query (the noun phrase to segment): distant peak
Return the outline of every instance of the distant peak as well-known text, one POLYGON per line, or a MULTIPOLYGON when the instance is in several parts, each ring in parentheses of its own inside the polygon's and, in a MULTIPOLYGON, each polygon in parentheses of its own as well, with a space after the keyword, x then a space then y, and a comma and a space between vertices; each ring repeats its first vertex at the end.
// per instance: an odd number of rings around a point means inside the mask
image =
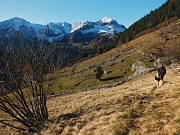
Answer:
POLYGON ((13 18, 11 19, 17 21, 22 22, 27 22, 25 19, 17 17, 15 17, 13 18))
POLYGON ((29 23, 29 22, 22 18, 17 17, 13 17, 15 18, 9 19, 15 22, 28 23, 29 23))
POLYGON ((101 22, 110 22, 114 19, 107 17, 103 17, 101 20, 101 22))

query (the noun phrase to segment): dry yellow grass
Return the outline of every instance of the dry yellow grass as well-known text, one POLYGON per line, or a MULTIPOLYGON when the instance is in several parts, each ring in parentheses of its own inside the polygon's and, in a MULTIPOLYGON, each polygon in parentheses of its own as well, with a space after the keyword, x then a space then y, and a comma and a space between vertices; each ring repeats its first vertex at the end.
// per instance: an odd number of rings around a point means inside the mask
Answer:
MULTIPOLYGON (((138 135, 147 135, 163 134, 172 135, 179 132, 180 128, 180 83, 180 72, 174 73, 168 73, 167 78, 165 84, 157 89, 152 77, 154 73, 148 74, 144 76, 133 81, 130 81, 120 86, 106 89, 102 89, 85 92, 76 93, 74 94, 55 97, 48 98, 48 102, 49 114, 50 118, 45 127, 40 134, 45 135, 113 135, 119 135, 123 134, 138 135)), ((4 135, 9 133, 16 134, 20 134, 6 127, 1 127, 0 134, 4 135), (6 131, 2 129, 6 129, 6 131)))
POLYGON ((129 82, 117 87, 107 89, 103 89, 63 96, 57 97, 53 97, 48 100, 48 105, 51 123, 50 121, 47 125, 47 129, 45 129, 40 133, 45 134, 60 134, 65 135, 69 134, 80 135, 98 135, 102 134, 106 135, 131 134, 170 134, 177 133, 180 128, 180 83, 180 72, 174 74, 168 74, 167 80, 164 86, 156 88, 156 86, 152 78, 153 73, 147 75, 134 81, 129 82))

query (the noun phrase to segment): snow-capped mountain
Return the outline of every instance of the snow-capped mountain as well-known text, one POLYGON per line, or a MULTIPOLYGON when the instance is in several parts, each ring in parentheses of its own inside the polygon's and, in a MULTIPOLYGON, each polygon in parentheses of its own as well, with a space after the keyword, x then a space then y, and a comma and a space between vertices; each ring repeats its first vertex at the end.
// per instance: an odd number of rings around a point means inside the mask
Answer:
POLYGON ((109 35, 107 34, 117 34, 124 31, 126 28, 122 25, 118 24, 117 21, 112 19, 108 17, 105 17, 103 18, 97 22, 93 22, 87 21, 79 22, 72 24, 71 31, 70 31, 71 33, 75 31, 80 29, 83 33, 95 32, 97 33, 109 35))
POLYGON ((105 17, 100 20, 96 22, 85 21, 79 22, 72 24, 64 22, 60 23, 54 23, 52 22, 46 25, 36 24, 31 23, 21 18, 16 17, 2 22, 0 22, 0 33, 4 38, 11 37, 11 38, 18 34, 25 39, 30 41, 34 38, 44 39, 48 42, 56 41, 65 43, 66 42, 72 42, 70 43, 77 42, 86 42, 95 38, 99 36, 104 36, 117 34, 124 31, 126 28, 122 25, 118 24, 117 21, 107 17, 105 17))

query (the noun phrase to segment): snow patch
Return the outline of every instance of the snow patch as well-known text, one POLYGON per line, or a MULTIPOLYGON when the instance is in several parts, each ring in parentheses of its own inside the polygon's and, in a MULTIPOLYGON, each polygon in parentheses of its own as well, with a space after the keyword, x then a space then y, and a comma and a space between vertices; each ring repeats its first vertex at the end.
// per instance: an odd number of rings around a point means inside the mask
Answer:
POLYGON ((101 20, 101 22, 105 23, 108 22, 112 22, 110 21, 114 20, 108 17, 103 17, 101 20))

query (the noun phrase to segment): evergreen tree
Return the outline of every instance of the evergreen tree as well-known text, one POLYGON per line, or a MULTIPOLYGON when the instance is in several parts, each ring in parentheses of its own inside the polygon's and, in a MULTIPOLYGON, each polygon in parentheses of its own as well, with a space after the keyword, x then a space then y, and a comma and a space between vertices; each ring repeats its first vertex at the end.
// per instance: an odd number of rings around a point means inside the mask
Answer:
POLYGON ((96 69, 96 79, 100 80, 100 79, 102 76, 104 72, 101 66, 98 66, 96 69))
MULTIPOLYGON (((152 27, 153 28, 155 28, 158 24, 163 23, 163 22, 172 18, 175 17, 179 18, 180 16, 180 0, 168 0, 167 2, 157 9, 156 9, 137 21, 133 24, 126 30, 118 36, 117 37, 119 41, 115 43, 125 44, 124 43, 128 42, 137 37, 147 33, 148 32, 142 32, 149 30, 149 32, 153 31, 152 27)), ((116 38, 115 40, 117 40, 116 38)))
POLYGON ((102 46, 100 44, 97 49, 97 53, 100 54, 104 53, 103 52, 102 46))

